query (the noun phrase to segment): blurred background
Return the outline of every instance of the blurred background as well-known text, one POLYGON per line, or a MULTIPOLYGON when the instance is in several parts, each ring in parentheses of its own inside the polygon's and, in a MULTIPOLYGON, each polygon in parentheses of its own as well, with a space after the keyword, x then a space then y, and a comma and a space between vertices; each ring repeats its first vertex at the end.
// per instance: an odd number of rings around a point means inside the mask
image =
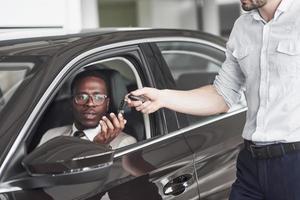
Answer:
POLYGON ((0 0, 0 40, 22 37, 29 37, 43 35, 72 33, 87 29, 116 27, 171 28, 199 30, 221 36, 228 37, 234 22, 241 15, 240 0, 25 0, 0 0))

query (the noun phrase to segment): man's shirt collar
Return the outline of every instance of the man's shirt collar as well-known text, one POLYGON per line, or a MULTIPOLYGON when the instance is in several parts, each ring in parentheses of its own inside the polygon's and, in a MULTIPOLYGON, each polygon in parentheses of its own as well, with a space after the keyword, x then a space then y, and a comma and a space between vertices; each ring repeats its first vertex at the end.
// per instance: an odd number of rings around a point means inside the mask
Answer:
MULTIPOLYGON (((89 139, 87 140, 93 141, 94 138, 97 134, 101 132, 101 128, 100 124, 96 127, 91 129, 87 129, 81 130, 85 133, 86 137, 85 139, 89 139)), ((75 125, 76 124, 73 124, 72 129, 72 134, 71 134, 73 137, 74 132, 78 131, 78 130, 75 125)))
MULTIPOLYGON (((276 21, 281 14, 287 11, 288 11, 288 10, 291 6, 294 0, 282 0, 279 5, 275 12, 273 20, 276 21)), ((261 16, 258 10, 259 9, 255 9, 251 11, 250 10, 250 14, 253 18, 254 19, 258 21, 263 21, 265 24, 266 22, 261 16)))

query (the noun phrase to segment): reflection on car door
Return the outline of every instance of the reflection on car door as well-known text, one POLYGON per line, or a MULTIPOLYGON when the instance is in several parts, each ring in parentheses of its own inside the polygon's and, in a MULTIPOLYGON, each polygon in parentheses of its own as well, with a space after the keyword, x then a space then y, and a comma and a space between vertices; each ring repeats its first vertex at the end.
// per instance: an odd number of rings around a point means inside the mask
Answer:
MULTIPOLYGON (((187 142, 195 154, 195 169, 197 175, 200 199, 227 199, 231 185, 235 179, 235 164, 238 152, 241 147, 242 141, 241 135, 245 120, 245 106, 241 103, 237 105, 235 110, 225 114, 206 117, 186 115, 186 119, 182 118, 178 118, 182 127, 187 127, 182 129, 187 142)), ((179 41, 162 42, 156 43, 168 66, 177 85, 177 88, 185 90, 197 88, 205 85, 212 84, 225 58, 224 50, 224 46, 217 45, 213 43, 203 43, 200 39, 199 42, 179 41)))
POLYGON ((207 122, 196 124, 192 126, 190 131, 186 132, 185 137, 195 153, 195 166, 198 179, 199 189, 201 199, 222 199, 228 197, 229 192, 231 185, 235 179, 235 164, 238 153, 242 145, 242 141, 241 134, 243 129, 245 118, 245 110, 241 110, 230 114, 225 114, 208 119, 207 122))
POLYGON ((196 177, 194 172, 192 152, 186 143, 182 135, 177 136, 175 135, 171 137, 163 136, 148 140, 143 143, 138 145, 139 150, 135 151, 133 147, 129 153, 119 156, 122 152, 117 153, 117 155, 114 161, 114 167, 111 173, 111 181, 109 185, 108 193, 111 199, 133 200, 144 199, 189 199, 198 198, 197 184, 196 177), (113 178, 112 177, 118 174, 131 174, 126 176, 113 178), (130 161, 125 164, 124 159, 130 161), (139 172, 146 172, 143 176, 139 172))

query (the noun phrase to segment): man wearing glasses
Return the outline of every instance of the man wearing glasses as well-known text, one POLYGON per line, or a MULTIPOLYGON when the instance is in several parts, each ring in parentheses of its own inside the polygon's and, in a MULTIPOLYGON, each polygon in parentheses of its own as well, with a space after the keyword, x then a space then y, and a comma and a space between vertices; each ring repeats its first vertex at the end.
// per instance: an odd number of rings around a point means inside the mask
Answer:
POLYGON ((136 142, 135 138, 121 131, 125 128, 126 121, 121 113, 117 115, 113 113, 108 114, 110 101, 109 96, 109 82, 107 79, 108 75, 106 71, 96 70, 87 70, 77 75, 74 79, 71 85, 72 99, 72 104, 74 120, 73 125, 60 127, 48 130, 43 136, 39 145, 40 145, 53 138, 59 136, 73 136, 92 141, 96 143, 105 144, 109 144, 113 149, 128 145, 136 142))

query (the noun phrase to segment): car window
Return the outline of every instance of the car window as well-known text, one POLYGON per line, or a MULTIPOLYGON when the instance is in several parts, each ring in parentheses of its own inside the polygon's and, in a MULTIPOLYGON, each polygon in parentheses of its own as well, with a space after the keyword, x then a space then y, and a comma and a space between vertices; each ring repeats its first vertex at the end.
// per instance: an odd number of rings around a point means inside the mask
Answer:
POLYGON ((19 86, 23 81, 25 79, 26 75, 28 75, 34 65, 33 63, 0 63, 0 113, 2 112, 1 111, 5 106, 8 102, 19 86))
MULTIPOLYGON (((187 90, 197 88, 208 84, 212 84, 222 64, 225 59, 224 51, 219 48, 215 48, 218 46, 210 46, 206 44, 203 44, 191 42, 162 42, 156 43, 161 52, 169 68, 176 83, 177 88, 181 90, 187 90)), ((208 117, 203 117, 188 115, 188 120, 190 124, 200 121, 208 117)))
MULTIPOLYGON (((57 131, 64 133, 72 128, 74 120, 73 114, 72 103, 71 85, 72 81, 76 75, 92 68, 102 71, 108 71, 110 75, 108 80, 110 83, 109 90, 109 107, 108 114, 111 112, 117 114, 121 102, 126 94, 130 91, 137 89, 138 87, 142 87, 141 81, 133 65, 129 60, 122 57, 116 57, 94 62, 86 65, 68 78, 58 91, 54 99, 46 111, 37 130, 36 137, 34 137, 33 146, 38 146, 48 140, 49 136, 51 138, 57 135, 57 131)), ((127 121, 125 128, 123 132, 133 137, 137 141, 146 140, 144 139, 150 138, 150 133, 149 120, 148 116, 142 114, 128 107, 124 107, 124 116, 127 121)), ((121 141, 120 146, 121 147, 125 146, 121 141)))

